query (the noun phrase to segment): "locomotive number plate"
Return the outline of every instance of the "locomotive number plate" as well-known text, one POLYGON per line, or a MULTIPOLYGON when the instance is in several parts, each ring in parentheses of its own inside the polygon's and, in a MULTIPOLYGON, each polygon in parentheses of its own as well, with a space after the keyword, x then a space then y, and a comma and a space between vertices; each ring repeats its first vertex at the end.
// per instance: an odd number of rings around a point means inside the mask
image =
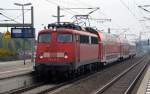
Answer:
POLYGON ((45 57, 50 57, 50 54, 47 52, 46 52, 42 55, 45 57))

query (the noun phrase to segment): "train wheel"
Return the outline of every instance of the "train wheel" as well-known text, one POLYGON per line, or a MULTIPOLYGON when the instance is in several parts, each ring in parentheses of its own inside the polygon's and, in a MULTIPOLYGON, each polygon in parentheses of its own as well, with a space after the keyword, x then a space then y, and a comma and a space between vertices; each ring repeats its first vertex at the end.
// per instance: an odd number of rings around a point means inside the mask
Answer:
POLYGON ((40 77, 38 78, 43 78, 44 76, 44 71, 43 66, 38 66, 34 67, 34 68, 36 76, 40 77))
POLYGON ((68 72, 67 73, 67 79, 69 80, 73 79, 74 75, 73 77, 73 73, 74 72, 70 71, 68 72))
POLYGON ((99 71, 100 67, 99 69, 99 63, 101 62, 97 62, 95 66, 96 67, 96 71, 99 71))
POLYGON ((43 75, 43 74, 42 70, 35 69, 35 75, 39 77, 42 77, 43 75))
POLYGON ((121 56, 119 61, 123 61, 123 56, 122 58, 121 56))
POLYGON ((83 75, 85 73, 84 68, 84 66, 81 66, 79 69, 79 73, 80 75, 79 76, 83 75))
POLYGON ((38 79, 44 79, 45 77, 44 73, 41 71, 36 71, 36 75, 38 79))
POLYGON ((84 68, 85 74, 91 72, 91 65, 85 65, 84 68))
POLYGON ((97 62, 93 64, 93 71, 96 71, 94 72, 98 71, 98 62, 97 62))
POLYGON ((105 66, 109 64, 107 62, 103 62, 101 65, 101 66, 105 66))
POLYGON ((73 79, 76 77, 76 70, 72 70, 69 72, 69 76, 72 80, 73 79))
MULTIPOLYGON (((71 78, 71 74, 69 72, 65 72, 65 74, 64 72, 62 77, 63 81, 70 80, 71 78)), ((61 75, 61 74, 60 73, 60 75, 61 75)))
POLYGON ((76 69, 75 72, 75 78, 81 75, 80 69, 76 69))

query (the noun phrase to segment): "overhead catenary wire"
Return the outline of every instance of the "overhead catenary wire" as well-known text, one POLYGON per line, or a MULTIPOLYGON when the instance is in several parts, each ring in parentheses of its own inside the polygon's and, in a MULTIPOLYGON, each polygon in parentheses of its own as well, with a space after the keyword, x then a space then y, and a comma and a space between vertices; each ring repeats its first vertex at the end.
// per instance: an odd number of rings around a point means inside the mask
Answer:
MULTIPOLYGON (((74 16, 74 15, 78 14, 78 12, 71 10, 69 10, 65 9, 65 7, 61 5, 62 6, 60 6, 59 2, 60 3, 59 1, 58 3, 53 1, 45 0, 47 2, 53 4, 57 6, 59 6, 61 7, 60 10, 62 10, 69 14, 74 16)), ((72 18, 71 17, 71 19, 72 19, 72 18)), ((73 22, 74 22, 74 21, 73 20, 73 22)))
POLYGON ((123 0, 120 0, 120 1, 125 8, 127 8, 127 9, 136 19, 136 15, 131 11, 133 10, 129 10, 131 9, 125 4, 123 0))
POLYGON ((12 18, 7 16, 3 13, 0 13, 0 15, 4 16, 6 18, 17 23, 19 23, 19 22, 12 18))
MULTIPOLYGON (((81 3, 81 4, 89 7, 93 7, 93 5, 88 4, 86 2, 83 2, 84 1, 78 0, 77 2, 81 3)), ((102 12, 102 10, 100 11, 100 14, 103 14, 105 17, 108 18, 108 16, 104 12, 102 12)), ((99 11, 99 10, 98 11, 99 11)), ((98 13, 99 13, 99 12, 98 13)))
MULTIPOLYGON (((8 16, 8 14, 7 14, 1 13, 1 16, 3 14, 3 16, 11 21, 15 22, 16 23, 21 23, 15 20, 19 19, 18 18, 22 17, 22 13, 15 17, 13 17, 13 18, 8 16)), ((2 10, 9 10, 7 11, 12 10, 23 10, 21 9, 3 9, 2 7, 2 10)), ((30 11, 32 10, 30 9, 23 9, 25 10, 24 14, 25 14, 30 11)), ((4 20, 3 19, 3 21, 4 21, 4 20)))
MULTIPOLYGON (((146 26, 146 23, 144 22, 144 23, 141 23, 141 21, 139 21, 142 26, 142 27, 144 31, 144 26, 146 26), (144 25, 144 26, 143 25, 144 25)), ((141 10, 139 11, 141 15, 144 16, 143 12, 141 10)))
MULTIPOLYGON (((128 5, 125 4, 123 0, 120 0, 120 1, 124 7, 128 9, 128 10, 135 19, 140 25, 143 30, 143 27, 141 23, 137 17, 136 16, 131 10, 128 6, 128 5)), ((134 3, 136 3, 135 0, 134 3)))
POLYGON ((136 20, 138 22, 139 22, 138 18, 136 16, 128 6, 128 5, 125 4, 123 0, 120 0, 120 1, 124 7, 128 9, 128 10, 136 20))
MULTIPOLYGON (((90 4, 86 4, 88 3, 81 1, 83 0, 81 0, 76 1, 80 4, 81 4, 88 7, 92 7, 94 6, 90 4)), ((104 13, 101 11, 97 13, 104 15, 102 16, 105 16, 106 19, 108 19, 108 16, 104 13)), ((92 20, 95 21, 100 19, 96 18, 98 19, 94 18, 96 19, 90 18, 88 19, 92 21, 92 20)), ((99 11, 99 10, 98 9, 98 11, 99 11)), ((90 13, 90 12, 89 11, 89 13, 90 13)))
POLYGON ((65 7, 61 5, 61 6, 57 3, 53 1, 45 0, 46 1, 50 3, 61 7, 62 10, 67 12, 68 13, 72 15, 75 15, 75 13, 79 13, 78 12, 70 10, 68 10, 68 11, 64 9, 65 7), (70 11, 71 11, 71 12, 70 13, 70 11))
MULTIPOLYGON (((22 17, 22 13, 20 14, 14 18, 15 20, 21 17, 22 17)), ((31 10, 27 10, 23 13, 25 14, 31 10)))
MULTIPOLYGON (((82 14, 76 11, 73 11, 74 10, 80 9, 81 10, 81 9, 88 9, 89 10, 89 9, 94 9, 93 7, 92 8, 91 7, 82 7, 82 8, 76 8, 75 6, 74 8, 66 8, 64 6, 61 5, 60 7, 61 7, 61 10, 65 11, 73 15, 76 15, 76 14, 82 14), (69 11, 71 11, 70 13, 69 11), (67 11, 67 10, 69 10, 67 11), (72 12, 73 12, 73 13, 72 12)), ((48 2, 56 5, 59 6, 59 4, 58 4, 59 2, 57 3, 53 1, 46 0, 48 2)), ((97 10, 97 8, 99 9, 98 7, 95 7, 96 10, 97 10)), ((89 12, 91 14, 91 13, 89 12)), ((94 10, 95 11, 95 10, 94 10)))
MULTIPOLYGON (((145 30, 144 27, 145 25, 146 27, 146 23, 144 22, 143 24, 140 20, 138 21, 141 25, 143 30, 145 30)), ((141 9, 139 11, 141 16, 145 16, 144 15, 141 9)), ((140 5, 135 2, 135 5, 138 6, 140 5)))
MULTIPOLYGON (((79 8, 75 7, 71 8, 67 8, 61 5, 60 7, 62 8, 60 9, 68 13, 69 12, 69 14, 71 14, 74 16, 72 18, 76 16, 74 15, 78 15, 76 14, 81 15, 81 14, 86 15, 82 13, 80 13, 72 10, 79 10, 77 9, 81 10, 83 9, 83 10, 87 9, 87 10, 91 9, 93 10, 87 13, 86 14, 89 15, 98 10, 100 8, 96 7, 95 8, 87 7, 83 7, 79 8), (71 12, 70 13, 70 11, 71 11, 71 12), (72 12, 73 12, 74 13, 72 13, 72 12), (68 10, 68 11, 67 11, 67 10, 68 10)), ((59 4, 58 3, 61 3, 59 2, 57 3, 57 0, 56 2, 47 0, 46 1, 55 5, 59 6, 59 4)), ((72 21, 75 22, 78 20, 76 18, 76 21, 72 21)), ((80 18, 80 20, 81 20, 81 19, 80 18)))

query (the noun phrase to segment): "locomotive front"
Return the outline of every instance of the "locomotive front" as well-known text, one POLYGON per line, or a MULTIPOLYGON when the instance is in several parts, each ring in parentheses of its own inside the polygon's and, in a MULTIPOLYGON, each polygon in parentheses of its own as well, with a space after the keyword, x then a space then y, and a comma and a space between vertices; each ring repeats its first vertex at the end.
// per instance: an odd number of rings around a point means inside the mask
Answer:
POLYGON ((61 72, 65 72, 69 70, 73 70, 74 66, 75 54, 75 44, 73 35, 74 36, 70 29, 55 29, 57 30, 52 29, 48 29, 46 30, 40 31, 38 35, 38 40, 36 52, 35 63, 35 71, 41 74, 41 73, 50 72, 48 73, 61 72))

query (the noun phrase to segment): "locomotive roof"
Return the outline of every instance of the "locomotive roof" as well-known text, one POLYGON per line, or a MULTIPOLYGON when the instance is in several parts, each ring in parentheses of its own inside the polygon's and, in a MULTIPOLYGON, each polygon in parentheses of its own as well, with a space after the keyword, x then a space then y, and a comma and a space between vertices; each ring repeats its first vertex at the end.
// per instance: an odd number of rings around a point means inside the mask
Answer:
POLYGON ((56 23, 48 24, 48 29, 60 28, 73 29, 73 30, 86 31, 92 33, 96 33, 99 32, 95 29, 91 27, 84 27, 84 28, 80 26, 75 24, 76 23, 64 22, 59 22, 61 23, 56 23))
POLYGON ((57 23, 54 23, 48 24, 48 29, 61 28, 71 29, 76 30, 82 30, 81 26, 77 25, 73 23, 67 22, 61 22, 57 23))
POLYGON ((59 22, 61 23, 56 23, 48 24, 48 29, 43 30, 38 33, 43 33, 48 31, 49 32, 53 31, 62 32, 75 33, 85 35, 89 35, 93 36, 95 36, 93 35, 98 36, 96 35, 98 31, 97 30, 92 28, 93 27, 84 27, 84 28, 80 26, 73 23, 67 22, 59 22))
POLYGON ((63 28, 59 28, 57 29, 45 29, 40 31, 39 34, 41 33, 50 32, 54 32, 67 33, 77 34, 91 36, 95 36, 96 38, 97 34, 92 33, 81 30, 82 31, 70 29, 63 28))

